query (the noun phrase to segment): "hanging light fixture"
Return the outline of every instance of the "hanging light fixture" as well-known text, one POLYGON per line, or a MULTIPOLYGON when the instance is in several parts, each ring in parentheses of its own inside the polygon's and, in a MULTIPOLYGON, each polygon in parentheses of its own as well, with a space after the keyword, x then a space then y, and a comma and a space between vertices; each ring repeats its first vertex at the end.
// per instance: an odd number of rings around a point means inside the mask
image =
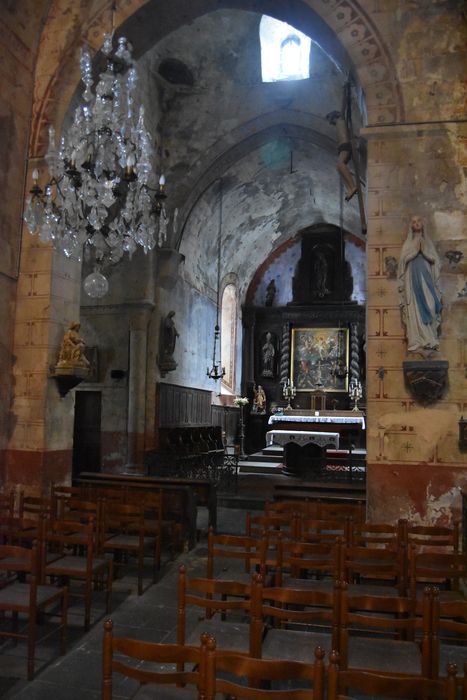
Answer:
POLYGON ((38 234, 43 241, 52 243, 68 257, 82 258, 83 245, 85 258, 95 263, 95 270, 85 280, 85 291, 92 296, 104 296, 109 285, 101 271, 101 267, 119 262, 126 251, 130 258, 139 245, 146 253, 165 240, 167 227, 165 179, 162 173, 157 184, 152 166, 153 152, 151 137, 145 126, 143 105, 136 109, 134 96, 137 76, 129 42, 121 36, 115 51, 113 44, 115 4, 112 11, 112 32, 104 36, 102 53, 106 60, 106 66, 93 87, 92 63, 88 48, 82 48, 80 64, 81 78, 85 86, 82 103, 75 111, 73 122, 56 147, 54 127, 49 127, 49 146, 45 158, 51 177, 43 189, 38 185, 39 174, 36 168, 32 173, 33 185, 25 208, 24 219, 31 233, 38 234))
POLYGON ((217 288, 216 311, 216 323, 214 331, 212 363, 211 368, 207 367, 207 376, 215 381, 217 381, 225 376, 225 368, 221 367, 220 348, 221 348, 220 341, 219 311, 220 303, 220 278, 221 256, 222 217, 223 215, 222 209, 223 197, 223 184, 221 178, 219 186, 219 217, 218 234, 217 267, 217 288))

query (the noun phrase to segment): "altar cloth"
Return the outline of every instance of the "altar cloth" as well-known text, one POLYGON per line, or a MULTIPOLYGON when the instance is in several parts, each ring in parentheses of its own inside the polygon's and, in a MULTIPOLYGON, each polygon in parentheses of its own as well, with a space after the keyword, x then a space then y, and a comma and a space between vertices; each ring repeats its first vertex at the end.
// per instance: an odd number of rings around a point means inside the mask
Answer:
POLYGON ((279 444, 283 446, 292 443, 302 446, 312 443, 321 447, 331 446, 338 450, 339 446, 339 433, 331 432, 303 431, 271 430, 266 433, 266 445, 279 444))
POLYGON ((331 416, 327 415, 297 415, 275 414, 270 416, 268 422, 271 426, 275 423, 291 422, 300 423, 307 423, 354 424, 359 424, 364 431, 365 429, 365 418, 362 416, 343 416, 335 415, 331 416))

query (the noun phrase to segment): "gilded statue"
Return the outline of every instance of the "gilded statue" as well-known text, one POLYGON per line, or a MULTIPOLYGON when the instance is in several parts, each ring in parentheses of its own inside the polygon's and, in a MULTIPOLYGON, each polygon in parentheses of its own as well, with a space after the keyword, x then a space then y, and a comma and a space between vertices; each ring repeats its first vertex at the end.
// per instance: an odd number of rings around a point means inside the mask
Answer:
POLYGON ((90 364, 84 354, 85 344, 79 334, 80 324, 77 320, 70 324, 69 328, 65 333, 62 342, 56 367, 58 368, 77 367, 89 369, 90 364))

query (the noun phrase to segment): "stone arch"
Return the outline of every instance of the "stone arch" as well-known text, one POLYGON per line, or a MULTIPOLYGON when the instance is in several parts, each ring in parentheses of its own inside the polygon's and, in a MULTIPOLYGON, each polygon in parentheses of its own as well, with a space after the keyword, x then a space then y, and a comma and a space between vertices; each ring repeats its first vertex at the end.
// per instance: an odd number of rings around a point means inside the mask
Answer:
POLYGON ((183 236, 185 227, 190 214, 205 191, 224 174, 227 169, 246 155, 276 136, 289 136, 318 145, 331 153, 335 152, 335 143, 333 139, 319 132, 317 124, 323 120, 316 116, 316 123, 305 125, 302 114, 287 110, 281 110, 257 118, 239 126, 231 132, 230 137, 233 144, 229 149, 222 149, 222 144, 216 144, 204 154, 202 160, 193 166, 184 181, 177 195, 177 201, 173 201, 174 208, 179 206, 179 218, 180 226, 174 246, 179 249, 183 236))
MULTIPOLYGON (((288 249, 296 244, 301 238, 304 232, 318 230, 324 233, 327 231, 334 231, 338 230, 337 225, 321 222, 301 229, 277 246, 260 265, 251 279, 250 283, 246 291, 245 300, 245 305, 252 305, 256 291, 261 280, 273 262, 283 254, 288 249)), ((345 229, 343 229, 342 234, 344 240, 350 242, 364 250, 366 247, 366 241, 345 229)))
MULTIPOLYGON (((145 2, 141 0, 126 0, 116 15, 117 33, 123 33, 135 44, 135 56, 141 55, 161 38, 183 24, 215 9, 237 9, 269 14, 292 23, 313 37, 319 30, 321 47, 345 66, 346 56, 366 94, 369 124, 384 124, 405 119, 403 101, 390 51, 375 26, 357 0, 345 0, 339 3, 328 0, 291 0, 287 3, 277 0, 194 0, 188 4, 182 0, 163 0, 145 2)), ((96 51, 100 45, 103 33, 109 30, 111 0, 106 1, 98 8, 69 0, 53 0, 40 42, 38 56, 29 153, 31 157, 42 157, 46 149, 48 124, 61 125, 79 81, 77 50, 84 40, 96 51)))

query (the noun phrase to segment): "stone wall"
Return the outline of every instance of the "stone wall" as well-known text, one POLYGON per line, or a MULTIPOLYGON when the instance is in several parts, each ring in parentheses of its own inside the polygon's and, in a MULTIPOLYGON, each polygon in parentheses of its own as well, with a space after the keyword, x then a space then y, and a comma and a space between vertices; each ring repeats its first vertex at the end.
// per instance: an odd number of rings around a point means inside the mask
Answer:
MULTIPOLYGON (((0 18, 0 158, 2 165, 0 172, 0 188, 2 195, 0 210, 0 297, 2 301, 0 313, 0 467, 5 460, 8 441, 15 426, 16 418, 9 410, 12 394, 17 390, 16 381, 12 373, 16 358, 13 354, 13 342, 16 295, 20 253, 22 204, 30 120, 31 114, 34 64, 44 3, 30 1, 20 6, 13 2, 4 3, 0 18)), ((4 479, 4 473, 0 470, 0 485, 4 479)))
POLYGON ((467 408, 467 300, 463 294, 466 276, 467 236, 465 226, 465 127, 462 95, 463 31, 465 21, 460 8, 431 3, 422 14, 402 3, 379 3, 374 19, 382 36, 390 46, 404 100, 406 126, 371 124, 365 131, 369 149, 368 174, 368 226, 368 491, 369 517, 374 520, 394 520, 406 516, 414 521, 447 522, 460 515, 460 489, 467 481, 467 459, 458 449, 458 420, 467 408), (422 215, 442 262, 441 281, 443 304, 440 355, 449 362, 448 388, 442 400, 426 407, 417 402, 404 383, 402 363, 407 357, 405 333, 401 320, 396 279, 391 279, 384 262, 389 256, 398 259, 412 213, 422 215), (450 250, 458 251, 464 255, 459 263, 452 263, 445 254, 450 250))

